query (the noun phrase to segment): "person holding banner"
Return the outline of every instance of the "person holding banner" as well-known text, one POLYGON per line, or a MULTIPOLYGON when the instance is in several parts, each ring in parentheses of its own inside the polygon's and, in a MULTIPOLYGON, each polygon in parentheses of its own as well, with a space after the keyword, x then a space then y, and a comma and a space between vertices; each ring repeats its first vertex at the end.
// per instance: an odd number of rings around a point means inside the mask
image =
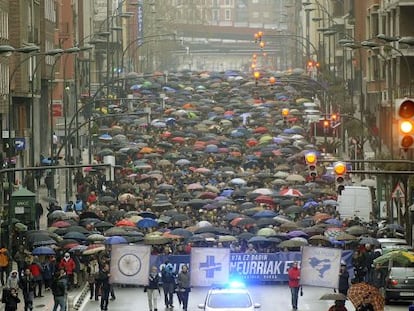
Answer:
POLYGON ((298 300, 300 285, 300 270, 298 266, 298 262, 296 260, 289 269, 288 272, 288 285, 291 291, 291 296, 292 306, 293 310, 297 310, 298 306, 298 300))
POLYGON ((190 274, 188 271, 188 267, 187 265, 183 265, 180 272, 179 273, 177 278, 178 288, 178 294, 180 298, 183 308, 184 311, 187 311, 189 295, 190 290, 191 292, 190 283, 190 274))

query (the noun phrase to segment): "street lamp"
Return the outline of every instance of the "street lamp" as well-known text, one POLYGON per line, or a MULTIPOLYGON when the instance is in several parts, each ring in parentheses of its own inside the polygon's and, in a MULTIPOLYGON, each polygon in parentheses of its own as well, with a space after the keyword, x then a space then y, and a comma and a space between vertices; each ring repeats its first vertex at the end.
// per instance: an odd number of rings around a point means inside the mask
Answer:
MULTIPOLYGON (((18 63, 16 65, 13 71, 9 76, 8 91, 8 148, 7 152, 8 160, 8 166, 11 166, 13 155, 14 146, 15 147, 13 139, 14 138, 13 131, 14 112, 13 109, 12 83, 15 75, 21 67, 21 65, 32 58, 33 54, 39 51, 40 47, 35 45, 28 45, 21 48, 13 48, 12 53, 17 53, 28 54, 30 55, 26 57, 18 63)), ((33 141, 31 141, 31 147, 33 150, 33 141)), ((10 189, 10 198, 13 191, 10 189)), ((33 119, 33 107, 31 113, 33 119)), ((11 174, 10 178, 14 179, 11 174)), ((31 126, 33 126, 33 122, 31 126)), ((33 133, 33 127, 32 131, 33 133)))
MULTIPOLYGON (((55 69, 57 62, 62 54, 71 53, 75 53, 79 52, 79 47, 72 47, 64 50, 62 49, 57 49, 49 51, 48 55, 55 57, 51 70, 50 75, 49 85, 50 89, 50 95, 49 93, 50 99, 49 115, 50 123, 50 157, 51 165, 55 165, 58 159, 55 156, 55 141, 54 137, 55 135, 54 130, 54 126, 53 121, 54 123, 53 96, 53 85, 55 69)), ((55 190, 53 187, 52 192, 52 196, 55 196, 55 190)))

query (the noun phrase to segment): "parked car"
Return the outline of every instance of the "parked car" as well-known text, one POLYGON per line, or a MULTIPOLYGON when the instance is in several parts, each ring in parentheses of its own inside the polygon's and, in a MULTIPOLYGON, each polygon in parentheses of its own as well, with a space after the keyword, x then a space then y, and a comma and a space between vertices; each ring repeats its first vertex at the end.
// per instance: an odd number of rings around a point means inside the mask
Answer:
POLYGON ((412 266, 406 267, 402 267, 394 266, 390 268, 386 279, 385 294, 385 298, 386 304, 393 300, 396 301, 414 301, 414 263, 412 266))

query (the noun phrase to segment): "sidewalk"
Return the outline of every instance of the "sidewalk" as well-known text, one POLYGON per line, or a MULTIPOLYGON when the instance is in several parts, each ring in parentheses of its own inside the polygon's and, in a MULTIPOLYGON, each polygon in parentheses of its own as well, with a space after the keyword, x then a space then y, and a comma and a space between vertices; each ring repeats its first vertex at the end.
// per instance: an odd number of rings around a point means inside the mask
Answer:
MULTIPOLYGON (((54 302, 53 296, 50 290, 46 292, 43 292, 44 297, 35 298, 33 305, 33 310, 40 311, 49 311, 53 310, 54 302)), ((72 306, 68 305, 67 311, 74 310, 79 310, 80 303, 75 305, 74 306, 75 302, 79 301, 85 289, 85 294, 89 290, 82 287, 77 289, 73 290, 68 293, 68 304, 71 300, 74 304, 72 306)), ((19 290, 18 296, 21 301, 18 305, 18 311, 24 311, 24 302, 21 290, 19 290)), ((3 311, 5 307, 2 302, 0 310, 3 311)))
MULTIPOLYGON (((73 310, 79 310, 83 301, 89 290, 87 284, 79 288, 71 290, 68 294, 68 311, 73 310)), ((47 216, 48 212, 47 208, 49 203, 47 199, 48 197, 48 192, 43 180, 42 178, 42 185, 35 191, 36 197, 36 202, 40 202, 42 204, 44 212, 40 220, 40 230, 47 230, 47 216)), ((33 310, 40 311, 49 311, 53 310, 54 302, 52 291, 44 291, 42 287, 42 293, 44 297, 35 298, 33 305, 33 310)), ((56 173, 57 181, 56 190, 56 197, 59 206, 64 207, 66 203, 65 201, 66 191, 65 173, 63 169, 58 169, 56 173)), ((21 291, 19 289, 19 297, 21 301, 18 306, 18 311, 24 311, 24 303, 21 291)), ((4 304, 0 302, 0 311, 4 311, 4 304)), ((85 159, 85 151, 82 158, 85 159)), ((86 160, 87 158, 87 151, 86 153, 86 160)), ((84 160, 86 164, 88 162, 84 160)))

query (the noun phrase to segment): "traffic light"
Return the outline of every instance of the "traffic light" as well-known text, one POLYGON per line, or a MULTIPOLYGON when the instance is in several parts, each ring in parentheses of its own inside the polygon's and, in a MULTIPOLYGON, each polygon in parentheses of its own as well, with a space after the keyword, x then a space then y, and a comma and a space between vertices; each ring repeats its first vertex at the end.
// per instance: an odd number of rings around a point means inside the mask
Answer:
POLYGON ((334 128, 338 121, 338 115, 334 113, 331 115, 331 127, 334 128))
POLYGON ((288 122, 289 110, 288 108, 283 108, 282 110, 283 124, 286 125, 287 125, 288 122))
POLYGON ((316 179, 317 175, 317 171, 316 167, 317 161, 317 156, 315 152, 311 151, 305 154, 305 160, 308 167, 308 172, 310 177, 314 180, 316 179))
POLYGON ((396 110, 396 118, 398 122, 398 139, 399 147, 405 150, 414 148, 414 99, 405 98, 403 99, 397 99, 395 104, 396 110))
POLYGON ((324 119, 323 122, 323 129, 324 133, 327 133, 329 129, 330 125, 330 120, 326 119, 324 119))
POLYGON ((335 180, 337 192, 340 195, 343 190, 345 189, 345 175, 347 171, 346 164, 347 163, 341 162, 340 161, 335 163, 334 164, 333 168, 335 175, 335 180))

